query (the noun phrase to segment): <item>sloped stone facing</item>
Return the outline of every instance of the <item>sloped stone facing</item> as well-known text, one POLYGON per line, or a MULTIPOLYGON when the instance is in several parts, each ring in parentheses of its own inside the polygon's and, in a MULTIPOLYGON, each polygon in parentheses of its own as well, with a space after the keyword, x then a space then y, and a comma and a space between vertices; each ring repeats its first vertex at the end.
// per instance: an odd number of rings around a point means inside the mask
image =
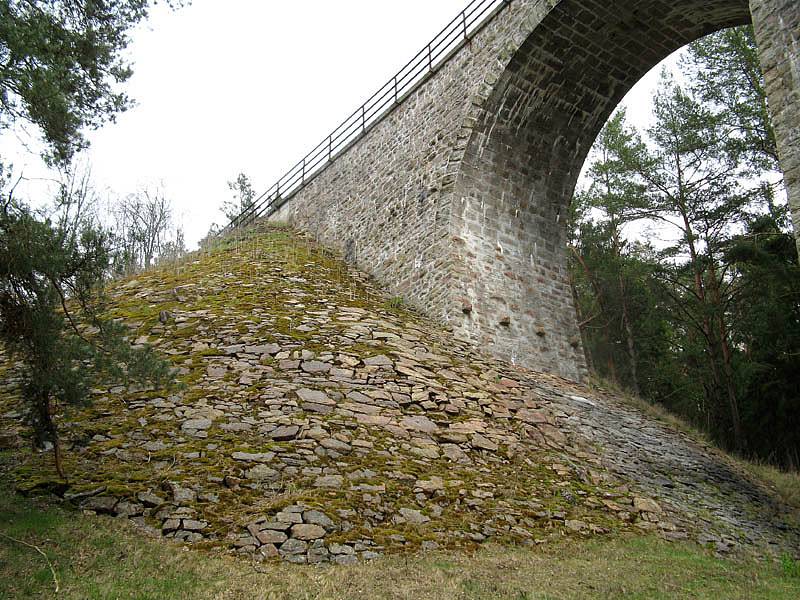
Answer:
MULTIPOLYGON (((295 563, 351 563, 389 553, 445 548, 471 548, 485 541, 537 544, 564 537, 647 530, 672 539, 689 537, 728 552, 743 543, 768 553, 798 546, 798 528, 781 520, 782 507, 722 457, 621 404, 617 398, 486 356, 411 311, 385 309, 385 301, 359 274, 283 230, 266 229, 262 237, 228 242, 209 256, 118 284, 109 293, 112 315, 124 319, 137 343, 150 343, 171 360, 186 388, 172 391, 119 386, 94 389, 92 404, 59 418, 72 488, 63 497, 90 513, 116 515, 161 538, 216 547, 261 559, 280 559, 295 563), (311 361, 331 366, 310 372, 301 365, 311 361), (162 324, 157 315, 167 308, 174 318, 162 324)), ((19 375, 0 351, 0 429, 16 437, 26 432, 18 393, 19 375)), ((32 491, 53 475, 50 455, 26 454, 15 475, 19 489, 32 491)))
MULTIPOLYGON (((273 218, 290 222, 342 251, 350 262, 376 276, 395 295, 399 295, 455 329, 457 335, 515 363, 579 379, 586 370, 565 267, 565 224, 567 207, 581 166, 597 133, 617 103, 648 69, 679 47, 717 29, 750 21, 748 0, 619 0, 615 2, 564 0, 515 0, 433 77, 280 210, 273 218)), ((796 224, 800 224, 800 211, 797 34, 799 8, 794 0, 752 0, 767 73, 770 105, 775 107, 778 138, 796 224)))
POLYGON ((781 166, 784 173, 798 247, 800 253, 800 169, 800 4, 795 0, 751 0, 750 4, 759 48, 759 55, 765 77, 770 109, 772 115, 781 166))

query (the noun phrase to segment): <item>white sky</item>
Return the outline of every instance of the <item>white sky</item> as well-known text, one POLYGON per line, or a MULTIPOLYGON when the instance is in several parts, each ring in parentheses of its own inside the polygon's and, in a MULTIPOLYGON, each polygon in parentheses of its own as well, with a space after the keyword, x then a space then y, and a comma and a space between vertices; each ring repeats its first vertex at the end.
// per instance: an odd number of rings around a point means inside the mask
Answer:
MULTIPOLYGON (((144 186, 162 182, 173 205, 176 224, 183 226, 190 247, 204 236, 212 222, 225 223, 218 207, 231 195, 226 183, 242 171, 248 174, 260 194, 384 83, 466 5, 466 0, 405 0, 402 4, 369 0, 309 0, 289 2, 258 2, 251 0, 194 0, 193 5, 174 12, 157 7, 146 25, 136 30, 130 52, 134 74, 124 88, 137 106, 118 117, 118 121, 88 135, 91 146, 84 159, 90 163, 96 187, 122 196, 144 186)), ((36 152, 26 152, 8 135, 4 135, 0 149, 3 158, 30 179, 48 176, 36 152)), ((646 120, 659 66, 634 89, 626 100, 632 122, 646 120)), ((20 187, 20 196, 42 196, 46 192, 34 181, 20 187)))

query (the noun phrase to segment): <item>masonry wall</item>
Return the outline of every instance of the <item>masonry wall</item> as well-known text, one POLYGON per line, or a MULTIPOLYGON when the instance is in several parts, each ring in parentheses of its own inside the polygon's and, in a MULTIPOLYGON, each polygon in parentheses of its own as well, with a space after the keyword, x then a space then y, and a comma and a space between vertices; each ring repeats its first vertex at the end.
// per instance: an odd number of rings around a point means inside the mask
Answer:
POLYGON ((456 333, 508 359, 579 380, 586 370, 566 264, 567 243, 565 224, 578 175, 597 134, 627 91, 652 67, 676 49, 716 29, 746 22, 750 18, 746 1, 711 2, 695 0, 644 0, 612 3, 597 1, 561 1, 540 19, 498 79, 490 97, 475 110, 473 132, 460 167, 455 193, 452 228, 459 241, 453 261, 460 268, 455 285, 473 310, 457 320, 458 308, 453 309, 456 333))
MULTIPOLYGON (((350 261, 379 278, 391 290, 453 327, 455 334, 513 362, 580 380, 586 366, 566 269, 566 212, 582 164, 599 130, 622 97, 651 67, 682 45, 721 28, 750 21, 748 0, 516 0, 435 75, 272 217, 289 221, 343 251, 350 261)), ((766 7, 756 21, 762 38, 770 40, 773 48, 762 57, 769 68, 771 106, 790 94, 780 120, 783 165, 796 182, 798 170, 797 54, 787 54, 796 44, 798 9, 796 0, 753 0, 753 4, 766 7)), ((789 181, 796 208, 800 203, 797 186, 789 181)))
POLYGON ((750 0, 753 22, 759 47, 759 56, 764 74, 780 160, 786 183, 798 249, 800 254, 800 0, 750 0))
POLYGON ((451 192, 458 161, 453 152, 465 145, 469 131, 464 125, 475 91, 485 86, 486 64, 494 63, 512 37, 512 28, 521 29, 517 16, 524 2, 518 2, 502 13, 425 84, 282 208, 272 219, 287 221, 315 234, 326 243, 340 249, 354 264, 376 276, 393 294, 402 296, 444 322, 450 317, 451 292, 450 217, 452 196, 451 192))

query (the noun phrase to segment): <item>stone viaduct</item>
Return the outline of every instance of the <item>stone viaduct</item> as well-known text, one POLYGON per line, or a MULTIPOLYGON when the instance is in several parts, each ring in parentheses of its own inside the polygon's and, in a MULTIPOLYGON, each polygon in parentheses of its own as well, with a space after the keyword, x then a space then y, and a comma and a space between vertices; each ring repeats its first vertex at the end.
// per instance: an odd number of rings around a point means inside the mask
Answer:
POLYGON ((513 0, 422 85, 273 214, 271 219, 288 221, 343 251, 349 260, 372 274, 393 292, 452 327, 455 334, 513 362, 579 380, 586 369, 566 268, 565 218, 580 169, 600 129, 625 94, 653 66, 683 45, 722 28, 754 22, 796 230, 800 232, 800 0, 623 0, 513 0))

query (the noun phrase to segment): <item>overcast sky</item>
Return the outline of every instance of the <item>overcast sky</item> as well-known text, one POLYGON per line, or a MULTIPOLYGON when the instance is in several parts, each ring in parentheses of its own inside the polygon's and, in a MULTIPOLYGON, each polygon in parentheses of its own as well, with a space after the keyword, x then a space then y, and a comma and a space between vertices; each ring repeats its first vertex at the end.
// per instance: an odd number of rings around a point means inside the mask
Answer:
MULTIPOLYGON (((226 184, 242 171, 250 176, 258 193, 269 186, 385 82, 466 5, 466 0, 405 0, 401 3, 370 0, 309 0, 289 2, 258 2, 251 0, 194 0, 192 5, 174 12, 158 6, 147 23, 135 32, 130 54, 135 73, 124 88, 136 102, 135 107, 98 131, 90 133, 91 149, 85 154, 98 188, 123 195, 143 186, 162 183, 174 204, 175 222, 183 227, 191 247, 206 233, 212 222, 224 223, 218 208, 230 194, 226 184)), ((48 176, 35 152, 22 152, 5 135, 0 152, 30 179, 48 176)), ((626 101, 635 117, 647 111, 657 69, 634 89, 626 101)), ((42 196, 41 188, 32 183, 20 191, 42 196)))

